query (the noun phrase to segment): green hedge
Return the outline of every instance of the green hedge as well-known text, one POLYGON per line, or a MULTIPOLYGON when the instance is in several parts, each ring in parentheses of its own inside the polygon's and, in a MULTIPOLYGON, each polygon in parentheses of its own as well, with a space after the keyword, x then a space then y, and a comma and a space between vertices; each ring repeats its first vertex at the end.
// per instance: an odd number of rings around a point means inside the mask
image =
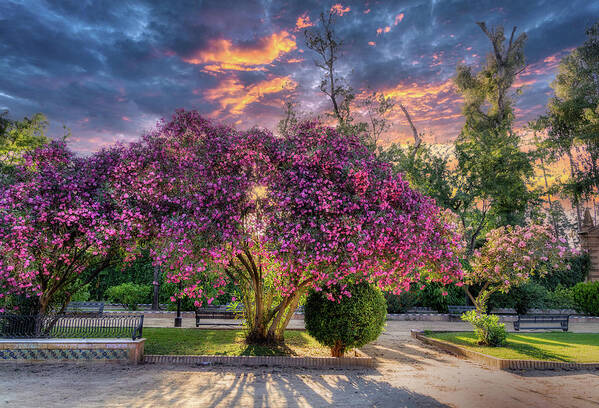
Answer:
POLYGON ((577 312, 583 313, 595 316, 599 316, 599 282, 589 282, 587 283, 579 283, 572 288, 572 296, 577 312))

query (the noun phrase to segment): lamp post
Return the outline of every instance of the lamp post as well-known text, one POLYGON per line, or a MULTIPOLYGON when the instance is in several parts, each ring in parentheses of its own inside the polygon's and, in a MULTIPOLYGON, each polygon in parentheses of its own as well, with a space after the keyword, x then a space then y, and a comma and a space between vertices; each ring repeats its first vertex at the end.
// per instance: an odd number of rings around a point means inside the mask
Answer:
MULTIPOLYGON (((174 321, 174 327, 182 327, 181 307, 181 299, 179 295, 177 298, 177 314, 174 321)), ((182 286, 181 287, 181 282, 179 282, 179 292, 181 292, 182 286)))

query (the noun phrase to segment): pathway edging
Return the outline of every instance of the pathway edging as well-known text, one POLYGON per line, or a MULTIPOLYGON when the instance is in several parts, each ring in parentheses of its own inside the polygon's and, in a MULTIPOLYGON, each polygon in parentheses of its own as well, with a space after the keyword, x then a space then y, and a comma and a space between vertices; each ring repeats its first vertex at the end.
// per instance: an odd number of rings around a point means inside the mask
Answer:
POLYGON ((196 365, 216 365, 239 366, 277 366, 311 368, 332 368, 355 369, 372 368, 376 367, 377 363, 375 359, 371 357, 342 357, 338 358, 330 357, 301 357, 279 356, 231 356, 191 355, 144 355, 144 363, 155 364, 196 365))

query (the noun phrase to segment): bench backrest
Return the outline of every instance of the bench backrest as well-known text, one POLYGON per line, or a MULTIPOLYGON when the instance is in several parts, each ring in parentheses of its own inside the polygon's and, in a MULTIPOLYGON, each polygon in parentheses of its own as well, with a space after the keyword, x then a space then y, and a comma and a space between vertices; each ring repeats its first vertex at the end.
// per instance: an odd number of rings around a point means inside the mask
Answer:
POLYGON ((537 314, 535 315, 518 315, 518 320, 521 322, 531 323, 538 322, 558 322, 566 320, 569 320, 569 315, 561 315, 537 314))
POLYGON ((63 314, 57 315, 22 315, 0 314, 0 338, 125 338, 129 337, 133 339, 142 338, 144 315, 132 316, 109 316, 95 317, 63 314))

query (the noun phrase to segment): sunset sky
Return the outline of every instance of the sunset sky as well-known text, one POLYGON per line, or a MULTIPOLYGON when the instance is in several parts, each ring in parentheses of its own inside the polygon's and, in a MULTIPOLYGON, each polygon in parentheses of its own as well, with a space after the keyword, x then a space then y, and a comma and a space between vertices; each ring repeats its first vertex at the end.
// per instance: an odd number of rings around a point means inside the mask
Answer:
MULTIPOLYGON (((459 133, 461 102, 451 87, 457 63, 481 64, 491 44, 474 22, 485 21, 490 25, 503 24, 508 32, 515 25, 529 36, 525 49, 528 66, 516 84, 523 88, 516 107, 519 125, 543 112, 559 59, 585 40, 584 30, 599 18, 599 2, 586 0, 452 1, 435 0, 344 2, 292 1, 82 1, 1 1, 0 5, 0 110, 9 110, 13 119, 43 111, 52 123, 51 136, 60 136, 63 123, 72 130, 71 147, 80 152, 89 152, 116 141, 131 141, 155 124, 158 119, 170 116, 176 108, 196 109, 207 116, 244 128, 256 125, 273 128, 282 115, 283 102, 291 98, 299 103, 302 111, 319 114, 329 109, 329 101, 318 91, 320 73, 314 64, 315 55, 305 47, 303 30, 316 22, 320 13, 336 8, 338 33, 345 41, 338 68, 358 93, 367 89, 382 91, 405 104, 430 142, 451 140, 459 133)), ((393 129, 386 140, 405 141, 410 134, 401 114, 395 112, 393 129)))

